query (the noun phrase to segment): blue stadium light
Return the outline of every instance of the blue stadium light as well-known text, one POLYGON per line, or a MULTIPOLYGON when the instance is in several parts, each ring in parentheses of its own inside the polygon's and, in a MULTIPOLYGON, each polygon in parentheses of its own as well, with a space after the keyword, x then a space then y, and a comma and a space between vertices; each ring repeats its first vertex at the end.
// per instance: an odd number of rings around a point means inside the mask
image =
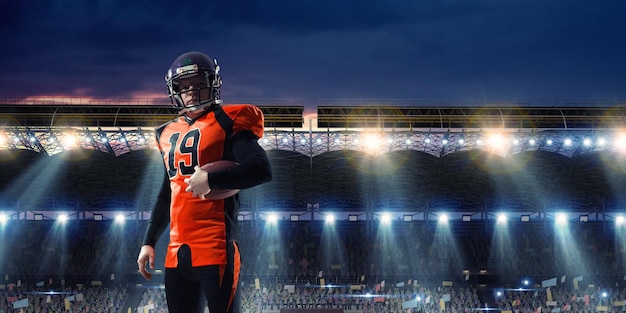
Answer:
POLYGON ((333 224, 335 222, 335 218, 334 214, 330 213, 332 214, 327 214, 325 218, 326 225, 327 224, 333 224))
POLYGON ((66 213, 62 213, 58 215, 57 218, 59 222, 64 223, 68 221, 69 217, 66 213))
POLYGON ((562 226, 567 224, 567 216, 566 214, 561 212, 562 213, 558 213, 557 212, 555 221, 556 225, 562 226))
POLYGON ((621 226, 624 225, 624 216, 622 215, 618 215, 617 217, 616 215, 616 219, 615 222, 617 226, 621 226))
POLYGON ((507 222, 507 215, 504 213, 499 213, 497 216, 497 223, 500 224, 506 224, 507 222))
POLYGON ((270 213, 267 218, 267 223, 269 223, 273 225, 277 224, 278 220, 278 215, 274 213, 270 213))
POLYGON ((125 222, 125 217, 124 215, 120 213, 115 216, 115 222, 119 224, 121 224, 125 222))
POLYGON ((572 142, 573 141, 569 138, 566 138, 564 141, 564 145, 567 146, 571 146, 572 142))
POLYGON ((383 213, 381 216, 381 224, 385 225, 389 225, 391 222, 391 215, 387 213, 383 213))
POLYGON ((448 215, 444 213, 443 213, 439 215, 438 220, 439 223, 447 223, 448 221, 448 215))
POLYGON ((4 225, 6 224, 8 220, 8 216, 6 214, 2 213, 0 213, 0 225, 4 225))

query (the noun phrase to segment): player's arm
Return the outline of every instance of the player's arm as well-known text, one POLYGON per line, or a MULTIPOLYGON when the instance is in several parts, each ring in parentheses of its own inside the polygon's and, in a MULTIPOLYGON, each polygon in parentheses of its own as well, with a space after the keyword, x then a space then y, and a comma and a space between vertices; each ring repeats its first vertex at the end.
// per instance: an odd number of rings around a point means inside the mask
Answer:
POLYGON ((152 275, 148 268, 154 269, 155 255, 156 255, 154 247, 156 244, 159 238, 169 223, 169 205, 171 197, 171 193, 169 185, 169 180, 165 171, 163 184, 161 189, 157 198, 157 202, 154 208, 145 233, 142 245, 137 260, 138 270, 141 275, 148 280, 152 279, 152 275))
POLYGON ((209 174, 209 184, 212 189, 243 189, 253 187, 262 183, 270 181, 272 178, 271 166, 267 155, 265 151, 258 143, 258 137, 248 130, 243 130, 233 134, 233 139, 232 152, 236 160, 240 165, 225 172, 218 172, 209 174))
POLYGON ((169 209, 171 200, 171 192, 168 175, 166 171, 164 171, 164 179, 155 205, 152 212, 144 237, 142 244, 145 245, 155 246, 158 240, 168 225, 170 221, 169 209))

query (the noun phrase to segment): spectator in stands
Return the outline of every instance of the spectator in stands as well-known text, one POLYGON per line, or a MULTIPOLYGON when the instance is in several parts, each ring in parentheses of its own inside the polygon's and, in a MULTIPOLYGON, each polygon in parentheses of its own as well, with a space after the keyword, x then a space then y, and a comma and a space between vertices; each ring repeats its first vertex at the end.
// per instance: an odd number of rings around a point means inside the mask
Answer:
POLYGON ((217 63, 207 55, 197 52, 187 52, 176 58, 166 75, 167 86, 172 103, 180 116, 156 129, 157 144, 162 154, 165 167, 165 182, 150 220, 137 261, 139 271, 147 280, 152 277, 146 265, 154 268, 155 244, 167 225, 170 224, 170 238, 165 260, 165 288, 170 313, 204 312, 205 299, 212 313, 240 312, 238 289, 241 259, 239 254, 237 221, 239 200, 237 195, 222 199, 211 199, 211 191, 219 189, 240 189, 254 186, 271 180, 271 169, 267 155, 257 142, 264 132, 264 117, 259 108, 251 105, 236 105, 222 106, 220 96, 221 80, 217 63), (237 167, 209 174, 200 166, 223 159, 239 162, 237 167))

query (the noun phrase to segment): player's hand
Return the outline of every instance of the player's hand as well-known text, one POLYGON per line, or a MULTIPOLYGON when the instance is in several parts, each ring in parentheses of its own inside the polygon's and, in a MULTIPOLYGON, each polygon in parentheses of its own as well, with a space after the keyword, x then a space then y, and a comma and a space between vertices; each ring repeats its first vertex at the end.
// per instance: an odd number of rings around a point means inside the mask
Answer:
POLYGON ((154 269, 155 250, 152 246, 146 245, 142 245, 137 261, 139 273, 147 280, 151 280, 152 276, 152 273, 148 271, 147 264, 150 269, 154 269))
POLYGON ((184 179, 184 182, 188 185, 185 191, 188 192, 192 192, 194 197, 198 197, 204 199, 206 194, 208 194, 211 190, 208 181, 208 172, 200 168, 200 166, 195 166, 195 172, 188 178, 184 179))

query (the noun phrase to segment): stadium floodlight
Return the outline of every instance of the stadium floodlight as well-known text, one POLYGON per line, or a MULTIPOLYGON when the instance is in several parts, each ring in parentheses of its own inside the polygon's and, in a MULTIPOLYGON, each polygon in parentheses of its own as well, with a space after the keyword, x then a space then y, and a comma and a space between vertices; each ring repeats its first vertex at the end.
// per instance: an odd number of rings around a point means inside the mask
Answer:
POLYGON ((571 146, 572 144, 572 140, 570 138, 566 138, 565 140, 564 138, 564 145, 567 146, 571 146))
POLYGON ((267 218, 267 222, 271 224, 276 224, 278 221, 278 215, 274 213, 270 213, 267 218))
POLYGON ((118 223, 124 223, 125 219, 125 216, 124 215, 120 213, 115 216, 115 222, 118 223))
POLYGON ((335 218, 334 214, 329 214, 325 216, 325 221, 327 224, 331 224, 334 223, 335 219, 335 218))
POLYGON ((501 213, 497 215, 497 223, 500 224, 506 224, 507 220, 507 215, 503 213, 501 213))
POLYGON ((387 213, 383 213, 381 217, 381 223, 385 225, 389 225, 391 222, 391 215, 387 213))
POLYGON ((442 214, 438 216, 440 217, 438 219, 439 223, 447 223, 448 221, 448 215, 444 213, 442 213, 442 214))
POLYGON ((559 212, 561 213, 557 213, 556 216, 555 223, 558 225, 563 225, 567 224, 567 216, 565 213, 559 212))
POLYGON ((64 223, 68 221, 69 217, 66 213, 62 213, 57 216, 58 221, 64 223))

